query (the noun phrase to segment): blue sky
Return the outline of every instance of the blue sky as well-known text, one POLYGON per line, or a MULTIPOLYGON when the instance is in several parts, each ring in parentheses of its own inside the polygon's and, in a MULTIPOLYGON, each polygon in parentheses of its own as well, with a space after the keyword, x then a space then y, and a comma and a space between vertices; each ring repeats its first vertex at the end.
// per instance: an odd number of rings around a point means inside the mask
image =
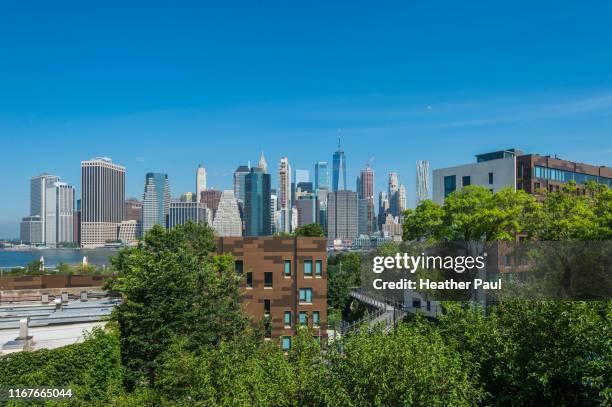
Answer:
POLYGON ((317 160, 331 160, 340 128, 347 157, 350 186, 366 160, 373 156, 377 191, 386 188, 386 173, 397 170, 408 189, 410 206, 414 204, 414 161, 427 158, 433 168, 470 162, 475 154, 508 147, 602 165, 612 166, 612 2, 528 1, 492 1, 314 2, 221 2, 225 5, 180 1, 181 6, 147 2, 49 2, 4 1, 0 7, 0 170, 4 176, 0 205, 0 236, 18 236, 18 219, 28 214, 29 177, 48 171, 79 187, 79 161, 104 154, 127 167, 127 196, 140 196, 146 171, 169 172, 173 196, 194 188, 196 164, 205 164, 211 187, 230 188, 231 173, 238 164, 256 160, 263 149, 273 174, 281 156, 288 156, 293 168, 312 169, 317 160))

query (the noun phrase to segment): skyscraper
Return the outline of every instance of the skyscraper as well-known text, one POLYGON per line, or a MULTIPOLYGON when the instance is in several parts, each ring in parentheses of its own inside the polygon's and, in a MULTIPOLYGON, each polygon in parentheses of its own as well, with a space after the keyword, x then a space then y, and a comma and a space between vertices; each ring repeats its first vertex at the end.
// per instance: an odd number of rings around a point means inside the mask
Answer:
POLYGON ((75 193, 73 187, 63 182, 56 182, 46 189, 45 208, 45 243, 48 245, 55 245, 63 243, 74 243, 74 219, 74 199, 75 193))
POLYGON ((330 185, 329 175, 328 162, 326 161, 320 161, 315 164, 315 184, 314 186, 315 190, 322 189, 329 189, 330 185))
POLYGON ((282 157, 279 164, 279 186, 277 192, 279 209, 281 212, 281 230, 278 232, 291 232, 291 210, 292 206, 291 201, 291 168, 287 157, 282 157))
POLYGON ((117 241, 119 225, 123 219, 125 192, 125 167, 112 163, 111 158, 95 158, 81 162, 81 243, 83 247, 90 248, 103 246, 108 241, 117 241))
POLYGON ((396 172, 391 172, 389 173, 388 182, 388 197, 391 198, 391 197, 399 188, 399 174, 396 172))
POLYGON ((334 192, 347 189, 346 176, 346 158, 344 153, 341 148, 340 137, 338 137, 338 149, 333 155, 333 170, 332 191, 334 192))
POLYGON ((332 240, 337 239, 352 240, 358 237, 358 200, 356 191, 343 190, 342 191, 332 192, 328 194, 327 210, 328 238, 332 240))
POLYGON ((231 236, 238 237, 242 236, 242 223, 237 201, 232 190, 224 190, 221 196, 217 211, 213 221, 213 227, 218 236, 231 236))
POLYGON ((397 196, 397 212, 398 212, 396 216, 402 216, 403 212, 407 209, 407 194, 405 186, 402 184, 400 184, 399 188, 396 194, 397 196))
POLYGON ((268 173, 268 166, 264 156, 263 150, 260 154, 260 156, 258 164, 258 168, 260 168, 264 173, 268 173))
POLYGON ((374 232, 375 217, 374 200, 374 172, 368 161, 365 168, 360 171, 357 184, 358 196, 359 200, 363 200, 366 202, 361 204, 366 206, 367 209, 364 213, 363 208, 360 207, 360 234, 370 234, 374 232))
POLYGON ((196 195, 195 196, 193 192, 186 192, 182 194, 181 193, 180 200, 182 202, 198 202, 200 198, 197 198, 196 195))
POLYGON ((212 189, 208 189, 201 192, 200 202, 206 205, 207 208, 211 211, 211 215, 213 219, 218 208, 222 193, 220 190, 212 189))
POLYGON ((250 166, 241 165, 234 171, 233 184, 233 189, 235 198, 241 203, 243 204, 245 198, 244 194, 245 188, 245 179, 246 175, 250 172, 250 166))
POLYGON ((417 206, 425 200, 429 199, 429 190, 430 186, 429 175, 429 161, 420 160, 416 162, 416 193, 415 197, 417 206))
POLYGON ((200 164, 197 169, 196 176, 196 191, 195 200, 196 202, 200 202, 201 196, 202 191, 206 190, 207 186, 206 171, 204 167, 200 164))
POLYGON ((378 226, 379 230, 382 230, 382 226, 386 220, 386 216, 390 209, 389 199, 387 193, 383 191, 379 191, 379 198, 378 221, 378 226))
MULTIPOLYGON (((36 222, 36 220, 32 220, 32 217, 39 216, 42 223, 40 227, 36 226, 30 229, 26 228, 32 232, 29 237, 28 241, 32 241, 34 243, 44 243, 46 238, 46 196, 47 188, 52 187, 54 183, 58 182, 60 178, 54 175, 43 173, 30 179, 30 221, 36 222), (40 230, 41 235, 37 237, 36 233, 40 230)), ((26 241, 23 237, 22 240, 26 241)))
POLYGON ((250 173, 246 176, 245 209, 244 213, 245 217, 245 236, 265 236, 271 234, 271 216, 270 209, 271 181, 270 174, 266 174, 261 166, 256 168, 252 168, 250 173))
POLYGON ((196 202, 186 202, 174 201, 170 203, 168 221, 168 228, 171 229, 184 224, 190 221, 196 224, 207 224, 209 220, 209 211, 204 203, 196 202))
POLYGON ((148 173, 145 178, 145 182, 143 198, 143 234, 152 228, 156 224, 165 228, 167 225, 167 217, 169 213, 170 201, 170 189, 168 175, 163 173, 148 173))
POLYGON ((271 189, 270 198, 270 207, 271 227, 270 231, 272 235, 273 235, 277 233, 277 226, 276 224, 278 208, 277 210, 278 201, 277 203, 278 199, 275 189, 271 189))

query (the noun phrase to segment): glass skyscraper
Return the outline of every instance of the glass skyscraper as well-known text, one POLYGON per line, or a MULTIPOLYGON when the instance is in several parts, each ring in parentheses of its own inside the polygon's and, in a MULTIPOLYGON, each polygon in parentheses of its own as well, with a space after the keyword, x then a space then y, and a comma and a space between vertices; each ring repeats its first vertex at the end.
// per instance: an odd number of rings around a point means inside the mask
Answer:
POLYGON ((341 150, 340 137, 338 140, 338 150, 333 155, 333 170, 332 191, 334 192, 347 189, 346 176, 346 160, 345 153, 341 150))
POLYGON ((167 217, 169 215, 170 199, 170 188, 167 174, 161 173, 147 173, 145 181, 145 186, 143 198, 143 233, 149 230, 156 224, 166 227, 167 217))
POLYGON ((246 227, 245 236, 264 236, 271 235, 271 206, 270 202, 271 192, 271 179, 270 174, 265 173, 262 168, 257 167, 251 169, 250 173, 245 177, 245 219, 246 227))
POLYGON ((315 190, 322 189, 329 189, 330 185, 328 162, 326 161, 320 161, 315 164, 315 184, 314 186, 315 190))

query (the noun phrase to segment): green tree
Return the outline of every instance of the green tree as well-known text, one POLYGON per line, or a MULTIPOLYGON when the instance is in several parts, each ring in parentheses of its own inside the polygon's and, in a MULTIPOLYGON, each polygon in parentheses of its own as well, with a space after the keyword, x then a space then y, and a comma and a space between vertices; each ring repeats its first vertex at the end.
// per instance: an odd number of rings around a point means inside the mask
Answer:
POLYGON ((113 317, 119 324, 123 362, 128 369, 128 384, 130 388, 142 380, 154 385, 158 366, 158 358, 174 339, 183 337, 189 347, 216 346, 223 340, 231 338, 242 332, 248 324, 248 320, 242 310, 239 300, 239 284, 241 277, 235 272, 231 255, 213 256, 215 246, 212 229, 191 223, 168 231, 160 227, 154 227, 145 235, 143 243, 137 247, 122 249, 112 262, 119 276, 109 285, 111 289, 123 294, 125 301, 114 310, 113 317))
POLYGON ((317 223, 311 223, 298 227, 294 232, 296 236, 322 237, 324 237, 325 233, 322 227, 317 223))
POLYGON ((361 256, 357 253, 341 253, 328 258, 328 275, 327 279, 328 287, 328 306, 340 310, 346 310, 350 302, 349 292, 351 288, 360 286, 361 262, 361 256))

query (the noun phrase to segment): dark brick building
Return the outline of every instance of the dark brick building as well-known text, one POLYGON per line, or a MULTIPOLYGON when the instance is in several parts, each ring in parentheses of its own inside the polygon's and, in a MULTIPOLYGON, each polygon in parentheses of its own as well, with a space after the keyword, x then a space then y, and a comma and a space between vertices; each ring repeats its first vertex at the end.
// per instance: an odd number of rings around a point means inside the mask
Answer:
POLYGON ((516 188, 525 190, 528 193, 537 195, 539 190, 553 192, 559 190, 561 185, 572 180, 576 182, 579 193, 584 193, 584 184, 589 181, 593 181, 607 185, 612 188, 612 168, 604 166, 597 166, 565 160, 556 157, 546 156, 541 156, 536 154, 518 155, 516 161, 516 188))
POLYGON ((327 338, 327 266, 326 239, 313 237, 288 237, 266 236, 264 237, 219 237, 217 243, 217 253, 232 253, 236 262, 236 269, 245 275, 243 295, 242 299, 245 305, 245 311, 252 316, 253 324, 257 324, 263 320, 266 326, 266 336, 270 338, 280 338, 284 349, 291 347, 291 338, 296 334, 298 326, 307 326, 311 329, 313 336, 325 342, 327 338))

